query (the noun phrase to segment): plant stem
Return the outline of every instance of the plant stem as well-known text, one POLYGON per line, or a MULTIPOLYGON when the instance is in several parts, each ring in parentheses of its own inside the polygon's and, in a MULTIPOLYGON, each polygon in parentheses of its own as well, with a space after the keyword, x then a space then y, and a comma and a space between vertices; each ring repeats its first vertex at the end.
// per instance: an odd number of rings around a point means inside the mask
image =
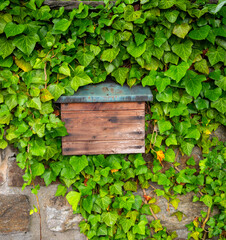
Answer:
POLYGON ((210 214, 211 208, 209 207, 208 209, 207 216, 202 225, 202 229, 204 230, 206 222, 208 221, 210 214))
MULTIPOLYGON (((156 216, 151 207, 150 206, 150 210, 155 220, 158 220, 157 216, 156 216)), ((146 195, 146 193, 145 189, 141 189, 143 190, 143 195, 146 195)), ((145 198, 144 200, 145 204, 147 204, 147 200, 145 198)))
POLYGON ((47 62, 45 62, 44 70, 45 80, 45 90, 47 87, 47 74, 46 70, 47 62))
MULTIPOLYGON (((42 228, 41 213, 40 208, 39 199, 37 195, 35 195, 36 197, 36 199, 38 210, 39 219, 40 223, 40 240, 42 240, 42 228)), ((35 185, 33 180, 32 179, 32 184, 35 189, 35 185)))

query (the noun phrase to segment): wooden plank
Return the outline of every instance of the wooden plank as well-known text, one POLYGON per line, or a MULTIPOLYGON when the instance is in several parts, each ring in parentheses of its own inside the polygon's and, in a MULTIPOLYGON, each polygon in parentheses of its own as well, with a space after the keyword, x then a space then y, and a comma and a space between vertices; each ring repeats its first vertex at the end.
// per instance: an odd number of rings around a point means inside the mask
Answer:
POLYGON ((145 108, 145 102, 113 102, 115 103, 109 102, 101 102, 99 103, 71 103, 61 104, 61 111, 80 111, 78 110, 88 111, 93 110, 91 111, 108 110, 136 110, 144 110, 145 108))
POLYGON ((136 139, 144 139, 145 135, 145 129, 144 110, 133 110, 129 111, 77 111, 74 113, 63 113, 62 119, 65 123, 65 127, 66 127, 70 136, 63 137, 62 141, 89 140, 103 140, 136 139))
POLYGON ((144 126, 144 124, 139 126, 130 124, 115 124, 115 126, 111 127, 106 126, 102 125, 97 125, 94 123, 92 127, 81 124, 69 129, 67 127, 69 135, 62 138, 63 143, 64 142, 69 142, 79 140, 111 140, 140 139, 144 139, 145 135, 144 126))
POLYGON ((134 123, 142 121, 144 121, 144 117, 145 113, 144 110, 137 110, 123 111, 119 111, 115 110, 117 111, 77 111, 70 113, 72 112, 61 112, 61 118, 66 124, 67 128, 67 124, 71 123, 72 124, 81 123, 86 124, 90 122, 92 123, 100 121, 103 124, 107 124, 108 122, 115 123, 134 123))
MULTIPOLYGON (((59 0, 61 1, 51 0, 45 0, 44 3, 45 5, 49 5, 51 9, 52 8, 55 8, 64 7, 66 11, 67 10, 73 10, 74 8, 78 8, 80 3, 82 2, 80 1, 73 1, 75 0, 69 1, 63 1, 59 0)), ((102 1, 82 1, 83 4, 89 5, 93 7, 96 7, 100 5, 104 5, 104 2, 102 1)))
POLYGON ((79 126, 79 127, 83 127, 88 128, 92 128, 96 126, 115 127, 116 125, 117 124, 126 125, 126 124, 135 126, 139 127, 140 126, 144 126, 144 121, 145 123, 144 116, 144 111, 138 111, 134 110, 129 112, 125 112, 119 111, 121 112, 110 111, 104 112, 100 111, 90 112, 78 112, 71 114, 73 113, 63 113, 61 118, 65 123, 66 128, 69 129, 79 126))
POLYGON ((65 125, 66 128, 71 132, 75 131, 74 129, 84 128, 87 132, 87 128, 89 130, 91 130, 91 128, 97 128, 100 130, 105 130, 105 128, 112 128, 110 129, 116 128, 118 127, 119 129, 126 128, 136 128, 134 129, 144 128, 144 123, 145 125, 144 118, 140 119, 133 119, 129 122, 125 122, 121 120, 115 121, 111 120, 114 118, 106 119, 102 119, 97 121, 94 119, 84 119, 84 121, 70 118, 71 119, 64 119, 65 125))
POLYGON ((114 141, 85 141, 67 142, 63 142, 62 144, 63 150, 63 155, 86 155, 107 154, 117 154, 121 153, 125 154, 134 153, 144 153, 145 151, 145 141, 143 140, 122 140, 116 141, 118 140, 114 141))

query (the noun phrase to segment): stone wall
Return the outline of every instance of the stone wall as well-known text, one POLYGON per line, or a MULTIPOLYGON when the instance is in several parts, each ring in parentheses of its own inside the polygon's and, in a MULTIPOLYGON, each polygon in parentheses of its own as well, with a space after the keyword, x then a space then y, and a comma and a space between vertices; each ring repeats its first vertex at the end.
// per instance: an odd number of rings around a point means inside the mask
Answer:
MULTIPOLYGON (((31 192, 30 187, 26 187, 24 191, 20 190, 23 183, 23 171, 16 165, 16 150, 10 147, 4 150, 0 150, 0 240, 40 240, 40 220, 38 214, 29 215, 29 211, 33 208, 33 205, 37 205, 35 196, 31 192)), ((78 225, 82 218, 80 215, 74 215, 72 210, 64 197, 55 197, 55 192, 57 188, 57 183, 49 186, 45 187, 41 178, 36 181, 42 186, 38 193, 40 204, 41 212, 42 232, 43 240, 86 240, 86 237, 80 233, 78 225)), ((192 200, 193 194, 191 193, 184 196, 179 196, 180 201, 178 210, 184 213, 184 217, 180 223, 175 216, 171 218, 171 216, 175 211, 173 207, 169 206, 165 198, 160 197, 156 200, 162 211, 156 215, 165 227, 166 226, 169 231, 177 231, 178 235, 178 239, 186 239, 188 233, 185 225, 192 221, 195 217, 200 216, 200 210, 207 211, 207 207, 201 203, 197 202, 193 204, 192 200)), ((195 147, 192 154, 198 165, 198 163, 201 157, 201 151, 195 147)), ((225 141, 225 129, 221 127, 215 133, 221 140, 225 141)), ((188 157, 180 155, 178 161, 181 161, 181 168, 188 158, 188 157)), ((147 194, 152 197, 153 194, 153 189, 148 189, 147 194)), ((153 183, 152 184, 156 189, 161 187, 153 183)), ((137 194, 143 195, 142 191, 138 190, 137 194)), ((150 156, 146 155, 145 157, 149 158, 150 156)), ((166 164, 164 168, 168 168, 166 164)), ((218 210, 214 210, 214 214, 218 210)), ((153 220, 151 216, 149 220, 153 220)))

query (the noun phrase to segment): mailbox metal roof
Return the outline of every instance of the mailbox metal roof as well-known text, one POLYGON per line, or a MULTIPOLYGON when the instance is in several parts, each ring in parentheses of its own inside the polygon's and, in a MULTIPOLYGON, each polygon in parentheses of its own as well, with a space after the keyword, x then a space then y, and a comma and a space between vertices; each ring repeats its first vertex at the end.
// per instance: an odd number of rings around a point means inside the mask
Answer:
POLYGON ((86 102, 128 102, 147 101, 151 101, 153 100, 153 96, 151 91, 149 87, 142 87, 141 85, 137 85, 130 88, 128 85, 122 86, 116 83, 111 81, 112 82, 105 82, 94 85, 89 85, 79 88, 77 92, 74 95, 70 96, 62 96, 55 102, 59 103, 63 103, 86 102))

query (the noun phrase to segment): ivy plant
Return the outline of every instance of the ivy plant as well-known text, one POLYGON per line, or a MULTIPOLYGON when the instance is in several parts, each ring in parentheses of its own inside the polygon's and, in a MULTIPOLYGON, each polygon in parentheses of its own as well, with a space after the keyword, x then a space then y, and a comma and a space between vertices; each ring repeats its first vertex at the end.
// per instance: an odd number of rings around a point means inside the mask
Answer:
MULTIPOLYGON (((43 178, 47 186, 58 178, 62 184, 58 185, 56 196, 65 196, 75 213, 81 213, 84 219, 80 224, 81 231, 90 239, 133 239, 175 239, 176 233, 167 231, 158 218, 159 208, 157 198, 162 195, 177 210, 179 202, 178 195, 192 192, 196 194, 192 201, 201 201, 206 205, 207 211, 202 213, 187 226, 190 233, 187 238, 200 239, 216 237, 225 239, 225 146, 212 133, 221 125, 225 125, 226 97, 225 57, 226 13, 225 1, 221 0, 216 4, 211 4, 205 0, 119 0, 115 2, 104 0, 105 6, 101 5, 95 8, 81 3, 77 9, 67 11, 62 7, 52 9, 41 0, 9 0, 0 2, 0 148, 4 149, 11 143, 18 149, 17 161, 20 168, 24 169, 24 187, 33 183, 36 177, 43 178), (62 95, 73 95, 81 86, 103 82, 109 76, 119 84, 133 86, 139 84, 150 87, 154 96, 154 102, 147 103, 146 122, 146 153, 153 157, 146 161, 141 154, 133 155, 63 156, 61 150, 61 138, 68 134, 60 117, 59 106, 54 102, 62 95), (190 156, 195 146, 202 149, 203 157, 199 163, 190 157, 185 168, 178 162, 178 154, 190 156), (215 206, 220 211, 214 216, 209 215, 215 206), (152 196, 147 196, 145 189, 153 188, 152 196), (161 188, 155 189, 150 182, 156 182, 161 188), (142 196, 135 193, 143 190, 142 196)), ((183 212, 178 211, 173 214, 180 220, 185 217, 183 212)), ((39 186, 33 186, 32 192, 37 195, 39 186)), ((40 211, 35 206, 31 213, 40 211)))

